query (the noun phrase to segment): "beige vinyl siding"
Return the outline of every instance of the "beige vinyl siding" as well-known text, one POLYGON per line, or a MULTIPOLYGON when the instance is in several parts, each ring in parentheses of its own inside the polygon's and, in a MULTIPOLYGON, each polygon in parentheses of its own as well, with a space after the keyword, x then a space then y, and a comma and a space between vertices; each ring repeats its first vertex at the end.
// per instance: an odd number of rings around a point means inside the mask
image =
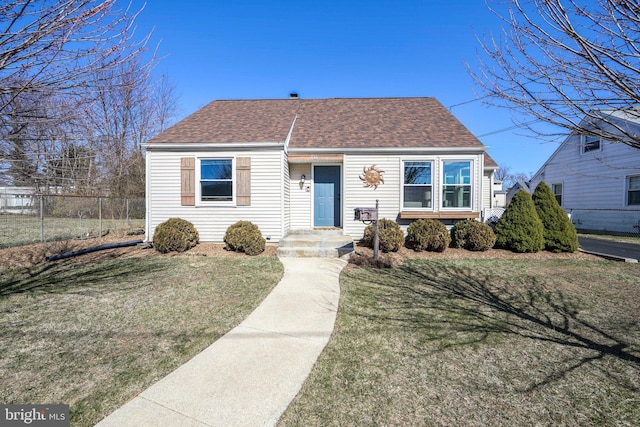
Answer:
POLYGON ((400 194, 401 188, 400 167, 400 157, 391 155, 350 155, 344 155, 343 172, 344 181, 343 190, 343 225, 344 233, 350 235, 355 239, 361 239, 366 225, 359 221, 354 221, 354 208, 359 207, 375 207, 376 199, 380 199, 380 209, 379 218, 385 218, 395 220, 400 210, 400 194), (363 174, 363 168, 374 166, 378 169, 383 171, 384 184, 379 185, 377 189, 365 188, 363 182, 359 177, 363 174))
POLYGON ((484 197, 480 192, 484 188, 482 184, 483 176, 483 168, 480 154, 462 155, 439 155, 435 154, 415 155, 349 155, 344 156, 344 203, 343 208, 344 232, 359 240, 362 236, 366 225, 361 222, 353 220, 353 212, 355 207, 375 207, 376 198, 380 200, 380 217, 398 221, 405 233, 407 228, 411 221, 397 219, 401 210, 401 194, 403 190, 403 161, 432 161, 432 200, 433 212, 455 212, 456 209, 441 209, 442 199, 441 177, 442 173, 442 161, 468 160, 472 162, 472 175, 471 179, 472 191, 471 209, 465 209, 480 213, 484 197), (384 171, 383 177, 384 181, 376 190, 372 188, 365 188, 359 177, 363 174, 363 168, 373 166, 384 171))
POLYGON ((493 173, 488 171, 484 171, 482 179, 482 209, 489 208, 493 207, 493 173))
POLYGON ((289 180, 290 196, 290 227, 292 230, 301 229, 309 229, 313 227, 312 221, 311 202, 311 178, 312 176, 310 164, 290 164, 290 176, 289 180), (305 174, 305 182, 303 186, 300 185, 300 176, 305 174))
POLYGON ((287 236, 286 235, 290 229, 291 218, 290 211, 291 196, 290 173, 287 157, 284 151, 281 152, 281 156, 283 191, 283 198, 281 206, 282 224, 282 230, 283 236, 287 236))
MULTIPOLYGON (((151 150, 147 152, 149 169, 149 202, 148 235, 151 239, 156 226, 172 217, 180 217, 192 222, 199 232, 201 241, 222 242, 227 227, 239 220, 248 220, 258 225, 263 235, 277 242, 282 236, 283 186, 282 177, 283 159, 282 152, 278 150, 266 151, 218 152, 166 152, 151 150), (250 158, 251 195, 250 206, 241 206, 198 202, 200 182, 196 182, 196 206, 181 206, 181 161, 183 157, 195 157, 196 176, 199 163, 197 159, 210 158, 250 158)), ((233 182, 238 191, 237 182, 233 182)))

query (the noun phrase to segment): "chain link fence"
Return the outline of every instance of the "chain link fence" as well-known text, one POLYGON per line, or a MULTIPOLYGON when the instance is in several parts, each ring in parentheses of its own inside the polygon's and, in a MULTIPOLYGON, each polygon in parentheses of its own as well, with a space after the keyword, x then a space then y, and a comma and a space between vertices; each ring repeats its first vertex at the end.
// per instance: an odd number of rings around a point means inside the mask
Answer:
MULTIPOLYGON (((598 234, 640 238, 640 210, 636 209, 571 209, 568 214, 573 224, 580 233, 598 234)), ((503 208, 489 208, 484 210, 482 218, 484 222, 494 226, 506 210, 503 208)))
POLYGON ((130 199, 116 198, 54 195, 36 195, 24 193, 1 193, 0 198, 0 248, 36 243, 103 236, 109 234, 143 234, 145 223, 145 200, 141 198, 130 199))
POLYGON ((571 220, 579 232, 622 236, 631 237, 640 237, 640 210, 636 209, 571 209, 570 214, 571 220))

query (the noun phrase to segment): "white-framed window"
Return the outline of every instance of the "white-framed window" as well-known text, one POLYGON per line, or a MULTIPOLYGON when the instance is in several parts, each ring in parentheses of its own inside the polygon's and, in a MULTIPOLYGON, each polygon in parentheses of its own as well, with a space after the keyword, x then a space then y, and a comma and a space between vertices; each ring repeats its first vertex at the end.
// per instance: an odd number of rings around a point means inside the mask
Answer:
POLYGON ((234 197, 233 168, 233 158, 203 158, 199 160, 199 201, 205 203, 225 203, 233 202, 234 197))
POLYGON ((562 206, 563 185, 562 183, 555 183, 557 184, 552 184, 551 188, 554 195, 559 205, 562 206))
POLYGON ((588 152, 595 151, 601 151, 601 138, 596 136, 584 135, 582 138, 581 151, 583 154, 588 152))
POLYGON ((471 208, 471 168, 472 162, 467 160, 442 161, 442 208, 471 208))
POLYGON ((433 168, 433 161, 403 161, 403 195, 402 207, 405 209, 433 209, 433 186, 432 182, 433 168))
POLYGON ((640 205, 640 174, 635 176, 627 176, 627 205, 640 205))

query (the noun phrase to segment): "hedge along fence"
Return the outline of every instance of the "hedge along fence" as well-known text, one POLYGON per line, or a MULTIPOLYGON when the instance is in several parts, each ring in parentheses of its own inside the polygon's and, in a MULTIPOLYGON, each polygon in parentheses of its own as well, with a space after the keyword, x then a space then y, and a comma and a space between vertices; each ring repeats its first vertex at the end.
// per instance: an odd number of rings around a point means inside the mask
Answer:
POLYGON ((1 193, 0 198, 0 248, 43 242, 102 236, 107 233, 125 233, 144 229, 145 221, 145 198, 120 198, 53 195, 13 194, 1 193))

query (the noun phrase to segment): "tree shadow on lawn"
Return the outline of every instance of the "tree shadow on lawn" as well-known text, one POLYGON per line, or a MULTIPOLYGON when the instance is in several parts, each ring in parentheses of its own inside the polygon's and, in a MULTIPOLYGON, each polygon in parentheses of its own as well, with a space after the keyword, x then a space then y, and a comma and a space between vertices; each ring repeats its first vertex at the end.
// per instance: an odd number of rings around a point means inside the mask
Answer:
POLYGON ((0 277, 0 297, 5 297, 16 294, 29 293, 45 293, 68 292, 88 293, 96 291, 101 288, 116 286, 120 291, 128 289, 122 285, 127 284, 131 287, 139 288, 141 284, 136 281, 137 275, 146 275, 150 273, 160 271, 166 268, 161 258, 136 259, 132 258, 118 259, 116 255, 106 260, 84 262, 72 259, 59 262, 54 262, 23 268, 19 268, 3 271, 0 277))
MULTIPOLYGON (((441 343, 441 348, 486 342, 491 335, 513 335, 546 343, 590 351, 589 356, 564 361, 556 365, 556 370, 541 381, 530 386, 527 391, 531 391, 564 377, 569 373, 585 365, 608 356, 630 362, 634 368, 640 370, 640 344, 626 341, 610 330, 624 331, 631 324, 623 319, 618 325, 618 317, 613 313, 606 319, 608 331, 580 316, 582 302, 557 290, 549 290, 543 281, 531 276, 509 280, 479 269, 465 269, 439 263, 405 263, 402 267, 386 270, 374 270, 358 273, 357 292, 375 294, 376 301, 363 312, 355 308, 352 314, 384 321, 399 322, 403 328, 418 329, 427 340, 441 343)), ((628 388, 637 388, 629 383, 628 388)))

